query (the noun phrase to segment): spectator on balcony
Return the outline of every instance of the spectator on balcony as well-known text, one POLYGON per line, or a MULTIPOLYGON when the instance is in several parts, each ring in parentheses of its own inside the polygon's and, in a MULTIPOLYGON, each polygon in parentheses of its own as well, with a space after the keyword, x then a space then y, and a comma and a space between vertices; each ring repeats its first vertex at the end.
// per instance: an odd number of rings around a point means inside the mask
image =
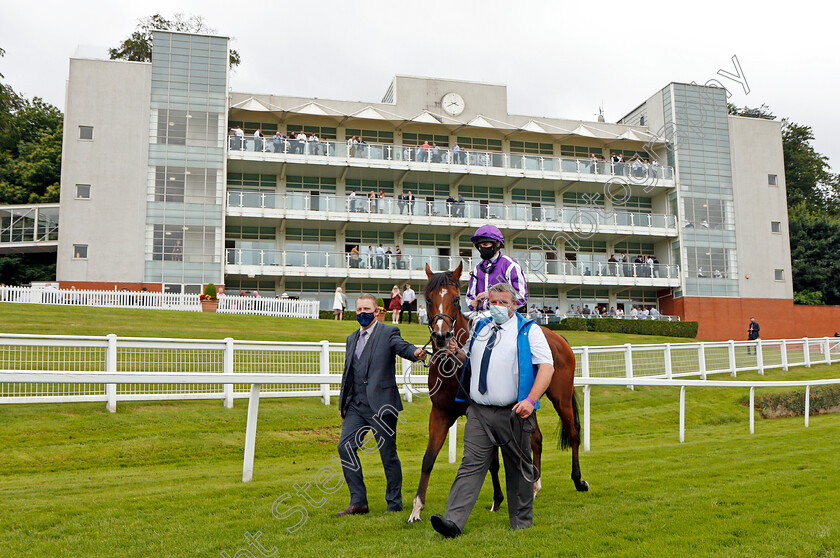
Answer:
POLYGON ((720 270, 716 269, 714 269, 713 273, 713 277, 716 278, 722 278, 723 276, 722 272, 720 270))
POLYGON ((638 309, 634 306, 632 306, 630 311, 629 314, 632 319, 638 319, 639 313, 638 309))
POLYGON ((244 149, 244 133, 240 126, 235 126, 232 130, 234 137, 231 144, 231 149, 240 150, 244 149))
POLYGON ((584 304, 583 306, 583 310, 580 312, 582 313, 584 317, 588 318, 592 314, 592 310, 589 309, 589 305, 588 304, 584 304))
POLYGON ((399 210, 401 215, 403 214, 406 202, 406 196, 403 190, 401 193, 397 196, 399 210))
POLYGON ((380 192, 378 198, 378 212, 382 214, 385 210, 386 204, 386 197, 384 191, 385 190, 380 190, 380 192))
POLYGON ((376 269, 385 269, 385 247, 384 249, 381 244, 376 247, 376 269))
POLYGON ((421 152, 421 159, 424 163, 429 161, 429 154, 431 147, 428 141, 424 141, 424 143, 420 146, 421 152))
POLYGON ((629 258, 627 257, 626 253, 622 253, 618 259, 618 261, 622 264, 620 267, 622 270, 622 274, 626 277, 631 276, 632 270, 631 272, 631 267, 629 262, 629 258))
POLYGON ((641 319, 648 319, 650 314, 649 307, 647 306, 643 306, 643 308, 640 314, 641 314, 641 319))
POLYGON ((456 212, 457 216, 463 218, 465 215, 465 207, 466 203, 463 195, 459 194, 456 204, 456 212))
POLYGON ((392 310, 392 324, 399 324, 399 319, 400 311, 402 307, 402 296, 399 287, 396 285, 394 285, 390 294, 390 301, 388 307, 389 310, 392 310))
POLYGON ((367 255, 367 267, 372 269, 374 266, 375 262, 374 258, 375 256, 375 252, 372 245, 369 245, 366 255, 367 255))
POLYGON ((359 268, 360 260, 359 250, 358 245, 355 245, 351 248, 350 253, 349 264, 351 268, 359 268))
POLYGON ((656 256, 654 256, 656 255, 652 256, 652 267, 655 277, 659 278, 661 276, 660 271, 660 263, 656 256))
POLYGON ((395 248, 395 253, 394 251, 396 262, 396 269, 402 269, 404 268, 402 260, 402 253, 401 249, 399 245, 398 244, 395 248))
POLYGON ((643 260, 641 255, 638 255, 633 262, 633 276, 638 277, 643 276, 643 272, 642 268, 643 260))
POLYGON ((254 139, 254 150, 259 152, 264 151, 264 137, 262 133, 260 128, 257 128, 253 135, 254 139))
POLYGON ((609 310, 607 315, 610 317, 614 317, 613 318, 617 316, 617 313, 615 308, 611 306, 609 310))
POLYGON ((314 132, 309 136, 308 140, 310 148, 310 153, 316 155, 320 155, 320 149, 321 147, 320 140, 314 132))
POLYGON ((637 177, 642 177, 644 172, 642 163, 640 158, 636 155, 633 159, 631 164, 632 176, 637 177))
POLYGON ((385 252, 385 260, 386 258, 385 266, 387 269, 391 269, 392 260, 392 256, 393 252, 391 251, 390 247, 388 247, 385 252))
POLYGON ((456 211, 455 207, 456 201, 454 197, 450 194, 446 201, 446 205, 447 215, 451 217, 456 216, 456 211))
POLYGON ((618 307, 616 310, 616 317, 619 318, 623 318, 624 316, 624 311, 622 307, 618 307))
POLYGON ((356 146, 356 155, 360 158, 364 158, 366 153, 366 146, 367 144, 361 136, 358 138, 358 142, 356 146))
POLYGON ((355 157, 356 146, 358 142, 356 136, 352 136, 346 143, 349 157, 355 157))
POLYGON ((357 196, 355 190, 352 190, 348 197, 348 203, 349 211, 352 213, 356 212, 356 200, 357 196))
POLYGON ((285 141, 286 139, 284 135, 282 135, 280 131, 277 131, 272 139, 272 147, 274 153, 280 153, 285 151, 285 141))
POLYGON ((646 258, 645 262, 647 267, 647 277, 654 277, 654 271, 655 269, 654 264, 654 260, 652 256, 648 255, 646 258))
POLYGON ((661 315, 661 314, 653 305, 652 307, 651 305, 649 314, 650 312, 651 319, 658 319, 661 315))
POLYGON ((702 267, 698 267, 697 273, 697 277, 700 278, 704 278, 705 276, 703 272, 702 267))
POLYGON ((305 154, 307 149, 307 138, 304 132, 302 130, 298 132, 296 137, 297 143, 297 154, 305 154))
POLYGON ((701 220, 701 222, 700 226, 705 229, 709 229, 710 227, 710 226, 707 220, 705 218, 701 220))
POLYGON ((377 212, 377 202, 376 195, 374 191, 369 191, 367 198, 368 203, 367 204, 367 209, 368 213, 377 212))
POLYGON ((617 264, 618 260, 616 259, 615 254, 611 254, 610 258, 608 260, 608 274, 611 276, 616 276, 617 272, 617 264))
POLYGON ((657 158, 653 157, 655 158, 651 164, 651 172, 653 177, 658 178, 660 177, 660 164, 657 158))
POLYGON ((409 216, 414 214, 414 209, 415 199, 413 194, 411 190, 409 190, 407 196, 406 195, 406 200, 408 212, 409 216))
POLYGON ((334 315, 334 320, 343 320, 343 315, 345 308, 346 310, 347 302, 346 295, 342 292, 342 288, 340 286, 336 288, 334 299, 333 307, 334 315))
POLYGON ((590 161, 590 172, 594 174, 598 172, 598 160, 597 156, 593 153, 591 156, 590 161))
POLYGON ((440 151, 439 145, 438 147, 435 142, 433 142, 431 148, 431 152, 432 162, 436 163, 440 163, 441 162, 440 151))
POLYGON ((451 150, 453 160, 452 161, 453 164, 463 164, 463 159, 464 153, 461 149, 457 142, 455 142, 452 147, 451 150))
POLYGON ((183 261, 183 252, 181 240, 177 240, 175 245, 172 250, 172 261, 183 261))

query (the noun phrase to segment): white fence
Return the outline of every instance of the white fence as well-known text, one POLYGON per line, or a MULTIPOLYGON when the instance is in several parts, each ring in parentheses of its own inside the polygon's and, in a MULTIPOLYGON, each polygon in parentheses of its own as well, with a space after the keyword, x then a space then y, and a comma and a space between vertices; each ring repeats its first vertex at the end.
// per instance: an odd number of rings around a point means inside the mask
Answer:
MULTIPOLYGON (((0 290, 0 302, 122 308, 136 308, 198 312, 202 311, 199 294, 165 293, 138 291, 85 290, 4 286, 0 290)), ((319 315, 320 301, 219 294, 218 313, 246 314, 317 319, 319 315)))
MULTIPOLYGON (((281 343, 225 340, 184 340, 102 337, 45 336, 0 334, 0 403, 105 401, 109 410, 115 412, 117 400, 201 399, 220 398, 231 408, 235 397, 249 397, 243 472, 243 483, 252 479, 259 397, 318 396, 326 404, 338 393, 345 350, 344 344, 318 343, 281 343)), ((791 340, 671 344, 575 348, 578 361, 575 384, 583 387, 583 451, 590 450, 591 385, 639 385, 680 387, 680 442, 684 440, 686 387, 750 387, 750 432, 754 431, 754 387, 805 387, 805 427, 809 419, 810 386, 840 383, 840 379, 801 381, 734 381, 706 380, 708 374, 756 370, 762 374, 769 368, 840 362, 840 340, 835 338, 805 339, 791 340), (701 380, 679 378, 699 375, 701 380)), ((419 373, 418 364, 404 361, 396 381, 408 401, 427 392, 428 377, 419 373)), ((455 461, 457 424, 449 432, 449 462, 455 461)))

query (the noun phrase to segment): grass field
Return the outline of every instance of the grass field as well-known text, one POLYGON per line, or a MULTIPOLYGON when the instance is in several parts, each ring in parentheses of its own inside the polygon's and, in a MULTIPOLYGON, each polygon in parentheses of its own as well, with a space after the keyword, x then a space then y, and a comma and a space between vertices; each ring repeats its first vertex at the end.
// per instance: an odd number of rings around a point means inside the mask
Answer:
MULTIPOLYGON (((122 336, 141 337, 163 337, 209 339, 222 339, 226 337, 243 340, 291 341, 321 341, 344 342, 346 336, 359 326, 354 321, 306 320, 288 318, 153 310, 143 310, 0 303, 0 333, 54 334, 71 335, 106 335, 112 333, 122 336)), ((563 333, 572 345, 605 345, 629 343, 687 342, 691 339, 654 336, 569 331, 563 333)), ((429 339, 428 327, 414 323, 400 325, 404 337, 411 342, 423 344, 429 339)))
MULTIPOLYGON (((506 505, 498 515, 487 511, 492 494, 486 485, 461 539, 444 540, 430 528, 429 515, 442 511, 458 465, 447 463, 444 449, 432 477, 423 522, 407 525, 408 510, 394 515, 385 513, 384 476, 378 456, 361 454, 372 514, 342 519, 331 516, 349 502, 346 486, 326 495, 313 486, 319 470, 331 463, 341 425, 336 408, 311 399, 278 399, 261 401, 253 483, 241 484, 246 407, 244 400, 225 410, 220 402, 120 403, 117 414, 106 413, 102 404, 0 405, 0 502, 0 556, 221 556, 249 547, 244 534, 261 532, 261 544, 285 556, 840 556, 840 415, 813 416, 806 430, 802 418, 763 420, 756 415, 756 433, 750 436, 744 389, 688 388, 685 444, 679 444, 677 388, 592 388, 592 452, 581 453, 581 467, 592 491, 577 494, 570 479, 570 454, 545 443, 542 491, 536 501, 534 528, 519 532, 509 531, 506 505), (292 534, 287 530, 301 519, 300 514, 282 515, 296 504, 307 510, 306 522, 292 534), (295 484, 308 492, 317 507, 296 494, 295 484)), ((160 312, 57 308, 49 313, 36 306, 0 305, 3 331, 137 335, 266 339, 339 340, 353 325, 254 318, 160 312)), ((420 398, 406 407, 397 439, 404 472, 403 497, 407 508, 417 485, 427 432, 428 403, 420 398)), ((840 366, 768 371, 767 380, 839 377, 840 366)), ((639 341, 615 335, 598 340, 579 333, 573 343, 608 344, 639 341)), ((548 438, 554 432, 557 417, 545 409, 539 416, 548 438)), ((403 330, 408 338, 425 335, 422 328, 403 330)), ((759 378, 754 374, 739 374, 739 379, 759 378)))

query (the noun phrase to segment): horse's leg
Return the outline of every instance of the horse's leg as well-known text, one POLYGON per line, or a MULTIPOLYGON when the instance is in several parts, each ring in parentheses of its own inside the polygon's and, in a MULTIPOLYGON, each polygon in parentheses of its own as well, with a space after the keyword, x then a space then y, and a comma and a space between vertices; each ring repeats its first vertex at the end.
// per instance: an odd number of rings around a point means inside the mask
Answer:
POLYGON ((541 491, 541 457, 543 436, 539 427, 536 414, 534 414, 535 430, 531 437, 532 461, 538 476, 533 488, 534 492, 534 498, 541 491))
POLYGON ((574 394, 573 384, 565 388, 561 383, 562 374, 556 372, 549 387, 547 394, 560 418, 562 423, 561 440, 561 447, 570 446, 572 451, 572 470, 571 477, 578 491, 589 491, 589 484, 581 479, 581 473, 579 463, 580 432, 579 425, 578 410, 574 394))
POLYGON ((433 406, 429 419, 429 439, 427 447, 422 463, 420 480, 417 492, 413 502, 413 509, 408 521, 409 523, 420 522, 420 513, 425 507, 425 499, 430 475, 437 457, 444 443, 449 429, 458 417, 452 417, 442 410, 433 406))
POLYGON ((489 471, 490 472, 493 485, 493 502, 490 508, 490 512, 496 512, 500 510, 501 505, 504 500, 504 497, 500 483, 499 473, 500 467, 499 452, 497 448, 494 452, 489 471))

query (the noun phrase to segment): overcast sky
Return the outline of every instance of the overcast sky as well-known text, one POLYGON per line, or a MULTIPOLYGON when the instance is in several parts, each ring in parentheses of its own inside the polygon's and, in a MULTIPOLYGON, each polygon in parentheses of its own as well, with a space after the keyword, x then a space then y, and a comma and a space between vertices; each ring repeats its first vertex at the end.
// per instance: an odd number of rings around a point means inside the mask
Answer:
POLYGON ((323 0, 286 2, 157 1, 129 2, 80 0, 76 2, 0 0, 0 46, 7 54, 0 62, 0 72, 15 90, 27 96, 39 96, 63 110, 68 61, 79 45, 115 47, 133 31, 139 18, 159 12, 168 17, 177 12, 202 15, 210 26, 232 39, 243 60, 230 79, 234 91, 379 102, 395 73, 507 84, 510 113, 594 121, 602 103, 607 121, 612 123, 671 81, 703 83, 717 77, 732 93, 732 101, 741 106, 767 104, 775 114, 814 127, 817 151, 829 156, 835 169, 840 168, 840 117, 834 106, 839 88, 837 4, 754 2, 666 2, 578 3, 525 1, 511 2, 380 2, 323 0), (731 56, 737 56, 750 90, 747 95, 740 84, 716 75, 719 69, 734 72, 731 56))

